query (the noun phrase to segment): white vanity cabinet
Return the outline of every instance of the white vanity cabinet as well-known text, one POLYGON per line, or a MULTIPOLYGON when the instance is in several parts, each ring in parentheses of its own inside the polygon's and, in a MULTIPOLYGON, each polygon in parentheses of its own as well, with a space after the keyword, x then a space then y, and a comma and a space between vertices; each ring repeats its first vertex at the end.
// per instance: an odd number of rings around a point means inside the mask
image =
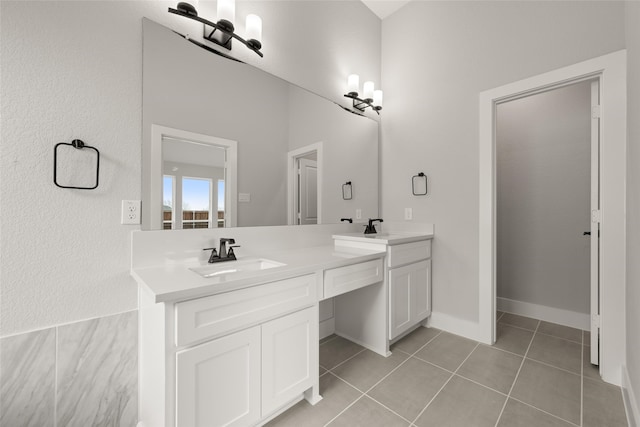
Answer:
POLYGON ((211 296, 173 303, 152 303, 151 296, 141 293, 140 324, 140 419, 145 427, 201 427, 258 425, 282 408, 304 395, 311 400, 318 400, 318 316, 317 293, 319 275, 314 273, 211 296))
MULTIPOLYGON (((335 320, 337 333, 363 345, 371 343, 368 348, 382 355, 388 355, 389 344, 420 324, 431 315, 431 242, 433 232, 423 234, 399 233, 387 233, 371 235, 353 234, 333 235, 336 248, 351 248, 384 250, 386 254, 384 265, 384 288, 379 294, 374 287, 354 296, 348 295, 335 300, 336 308, 335 320), (358 319, 366 318, 371 320, 380 318, 381 311, 385 314, 383 324, 369 327, 371 321, 366 324, 359 323, 358 319), (372 306, 376 306, 376 316, 371 315, 372 306), (363 340, 361 330, 367 332, 367 338, 363 340), (383 307, 379 307, 380 301, 384 302, 383 307)), ((327 278, 325 273, 325 293, 327 278)))
POLYGON ((389 296, 389 340, 393 340, 427 318, 431 313, 431 240, 421 241, 396 245, 387 247, 387 256, 389 296))

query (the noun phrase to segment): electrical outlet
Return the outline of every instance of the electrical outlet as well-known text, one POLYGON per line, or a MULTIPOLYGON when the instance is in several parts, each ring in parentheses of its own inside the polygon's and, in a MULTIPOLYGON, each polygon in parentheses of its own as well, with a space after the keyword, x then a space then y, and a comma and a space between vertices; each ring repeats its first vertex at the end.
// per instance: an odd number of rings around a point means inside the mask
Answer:
POLYGON ((121 224, 141 224, 141 200, 122 200, 121 219, 121 224))
POLYGON ((360 209, 356 209, 356 219, 362 219, 362 210, 360 209))
POLYGON ((412 220, 412 208, 405 208, 404 219, 407 220, 412 220))

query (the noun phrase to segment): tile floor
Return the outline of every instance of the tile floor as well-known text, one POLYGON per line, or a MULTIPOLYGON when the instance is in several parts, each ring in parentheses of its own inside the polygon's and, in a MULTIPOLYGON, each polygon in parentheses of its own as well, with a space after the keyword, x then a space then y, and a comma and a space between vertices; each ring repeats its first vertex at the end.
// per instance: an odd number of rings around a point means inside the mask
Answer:
POLYGON ((314 407, 303 401, 270 422, 267 426, 357 426, 370 427, 417 426, 459 427, 486 426, 559 427, 563 426, 606 427, 627 426, 620 388, 603 382, 599 377, 597 369, 589 363, 589 335, 584 331, 507 313, 498 313, 498 338, 495 346, 489 346, 435 329, 419 328, 392 346, 392 356, 385 358, 340 337, 332 336, 320 341, 320 386, 323 399, 314 407))

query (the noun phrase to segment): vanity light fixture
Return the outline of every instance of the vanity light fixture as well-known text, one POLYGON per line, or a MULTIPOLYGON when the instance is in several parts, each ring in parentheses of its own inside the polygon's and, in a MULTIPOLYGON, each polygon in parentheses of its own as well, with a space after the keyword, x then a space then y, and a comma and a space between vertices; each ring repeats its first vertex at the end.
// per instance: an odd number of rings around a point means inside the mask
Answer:
POLYGON ((170 8, 167 10, 171 13, 200 22, 204 24, 204 38, 228 50, 232 50, 232 39, 235 39, 242 43, 261 57, 263 57, 261 40, 262 36, 262 21, 259 16, 252 14, 247 15, 246 20, 246 26, 247 38, 246 40, 236 34, 234 25, 235 15, 235 0, 217 0, 217 9, 218 21, 214 23, 198 16, 197 10, 191 4, 184 2, 178 3, 176 9, 170 8))
POLYGON ((371 107, 379 116, 379 112, 382 108, 382 102, 383 94, 381 90, 375 90, 373 81, 368 81, 363 84, 363 98, 360 98, 358 93, 359 87, 359 76, 355 74, 348 75, 347 86, 348 93, 343 96, 353 99, 353 108, 361 112, 364 112, 366 108, 371 107))

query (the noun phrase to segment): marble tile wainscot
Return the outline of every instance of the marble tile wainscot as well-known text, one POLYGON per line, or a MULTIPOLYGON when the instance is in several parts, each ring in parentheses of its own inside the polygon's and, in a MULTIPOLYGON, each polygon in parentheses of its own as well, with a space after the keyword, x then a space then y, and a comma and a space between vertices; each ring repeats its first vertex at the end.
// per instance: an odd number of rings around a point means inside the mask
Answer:
POLYGON ((0 425, 15 427, 110 426, 134 427, 137 422, 137 310, 124 313, 57 326, 41 330, 0 338, 0 425))

